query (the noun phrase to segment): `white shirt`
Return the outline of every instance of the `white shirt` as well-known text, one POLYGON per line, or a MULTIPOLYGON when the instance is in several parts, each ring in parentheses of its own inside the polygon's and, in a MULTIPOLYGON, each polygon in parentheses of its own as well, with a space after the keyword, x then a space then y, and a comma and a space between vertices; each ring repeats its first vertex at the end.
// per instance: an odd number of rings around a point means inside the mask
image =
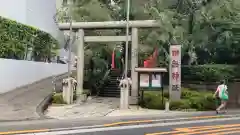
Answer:
POLYGON ((221 91, 225 90, 226 91, 227 90, 227 86, 224 84, 220 84, 222 85, 218 85, 217 90, 219 97, 221 97, 223 92, 221 91))

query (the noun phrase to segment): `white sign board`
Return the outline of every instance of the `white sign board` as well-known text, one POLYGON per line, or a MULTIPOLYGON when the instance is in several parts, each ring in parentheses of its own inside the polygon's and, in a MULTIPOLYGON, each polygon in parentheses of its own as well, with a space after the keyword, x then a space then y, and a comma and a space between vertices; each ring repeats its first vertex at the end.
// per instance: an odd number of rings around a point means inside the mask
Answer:
POLYGON ((157 87, 158 88, 162 86, 161 83, 161 75, 152 75, 152 84, 151 82, 152 87, 155 87, 153 88, 157 87))
POLYGON ((169 71, 169 88, 170 96, 170 100, 180 100, 181 96, 181 45, 171 45, 170 48, 170 54, 169 71))
POLYGON ((149 74, 140 74, 140 87, 149 87, 149 82, 150 78, 149 80, 149 74))

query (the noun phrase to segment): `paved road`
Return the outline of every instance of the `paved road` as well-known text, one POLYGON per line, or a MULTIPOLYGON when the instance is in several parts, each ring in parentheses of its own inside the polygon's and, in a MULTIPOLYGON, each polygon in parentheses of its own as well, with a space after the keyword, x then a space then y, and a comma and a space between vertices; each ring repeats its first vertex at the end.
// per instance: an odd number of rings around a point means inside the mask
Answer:
MULTIPOLYGON (((51 93, 53 88, 52 81, 52 77, 48 78, 40 81, 36 83, 31 84, 25 87, 19 88, 15 90, 2 94, 0 94, 0 108, 1 112, 0 119, 1 122, 6 121, 26 120, 35 119, 39 119, 39 116, 36 111, 37 106, 43 101, 45 97, 46 97, 51 93)), ((62 78, 65 76, 61 76, 58 78, 62 78)), ((61 79, 58 80, 61 81, 61 79)))
POLYGON ((225 120, 227 119, 220 121, 212 121, 204 120, 183 122, 169 123, 161 123, 142 125, 125 126, 115 127, 102 128, 88 129, 82 129, 67 131, 62 131, 50 133, 46 134, 46 133, 35 134, 37 135, 41 135, 45 134, 46 135, 65 135, 69 134, 74 135, 239 135, 240 133, 240 119, 239 119, 234 120, 233 119, 225 120))
POLYGON ((141 124, 146 123, 154 123, 159 122, 163 123, 170 122, 177 122, 185 120, 192 120, 207 119, 228 118, 234 117, 238 116, 236 114, 232 115, 231 114, 223 115, 212 115, 215 113, 211 112, 202 115, 198 114, 189 115, 185 116, 186 115, 168 116, 155 115, 147 116, 138 116, 132 117, 134 116, 128 117, 124 116, 112 117, 93 117, 91 118, 73 119, 60 120, 54 119, 32 120, 24 121, 0 122, 0 133, 4 132, 19 131, 23 131, 27 130, 27 131, 43 129, 49 129, 47 130, 63 128, 84 127, 88 127, 93 125, 104 126, 118 126, 129 125, 133 125, 137 123, 141 124))
POLYGON ((131 120, 117 121, 117 119, 111 121, 111 120, 102 119, 94 120, 56 120, 26 121, 18 122, 0 123, 0 135, 4 134, 7 135, 15 133, 30 133, 27 135, 56 135, 60 134, 65 135, 69 134, 74 135, 107 135, 105 134, 114 135, 151 135, 174 134, 172 135, 205 134, 223 132, 228 134, 235 133, 240 133, 240 117, 225 116, 216 117, 212 116, 191 117, 166 119, 162 118, 149 120, 145 119, 141 120, 131 120), (205 127, 209 125, 211 127, 205 127), (29 134, 34 133, 36 134, 29 134))

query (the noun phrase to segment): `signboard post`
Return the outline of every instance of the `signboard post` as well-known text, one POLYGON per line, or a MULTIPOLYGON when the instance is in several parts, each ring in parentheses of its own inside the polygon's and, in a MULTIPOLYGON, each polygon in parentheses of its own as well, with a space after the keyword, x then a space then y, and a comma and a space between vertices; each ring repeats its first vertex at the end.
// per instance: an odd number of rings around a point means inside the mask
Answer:
POLYGON ((135 68, 135 71, 138 72, 138 88, 141 92, 141 100, 143 101, 144 92, 145 90, 158 91, 162 90, 162 104, 164 104, 163 83, 162 78, 164 73, 168 71, 167 70, 166 68, 135 68))
POLYGON ((169 86, 170 100, 173 101, 180 100, 181 98, 181 45, 171 45, 170 48, 170 53, 169 70, 169 86))
POLYGON ((149 74, 140 74, 140 87, 147 88, 149 87, 150 83, 150 79, 149 74))
POLYGON ((151 83, 151 87, 154 88, 162 88, 162 78, 161 74, 152 74, 151 83))
POLYGON ((162 88, 162 73, 140 73, 139 77, 140 76, 139 82, 140 80, 140 86, 141 88, 154 89, 162 88))

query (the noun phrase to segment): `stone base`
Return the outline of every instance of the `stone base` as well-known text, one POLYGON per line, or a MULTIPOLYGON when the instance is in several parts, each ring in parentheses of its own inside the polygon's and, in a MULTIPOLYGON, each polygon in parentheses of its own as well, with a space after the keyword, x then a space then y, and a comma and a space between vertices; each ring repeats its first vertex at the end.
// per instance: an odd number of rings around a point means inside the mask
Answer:
POLYGON ((88 101, 87 100, 87 95, 85 94, 80 94, 82 95, 77 95, 77 98, 76 103, 80 103, 88 101))
POLYGON ((138 105, 138 97, 134 97, 130 96, 129 99, 129 105, 138 105))

